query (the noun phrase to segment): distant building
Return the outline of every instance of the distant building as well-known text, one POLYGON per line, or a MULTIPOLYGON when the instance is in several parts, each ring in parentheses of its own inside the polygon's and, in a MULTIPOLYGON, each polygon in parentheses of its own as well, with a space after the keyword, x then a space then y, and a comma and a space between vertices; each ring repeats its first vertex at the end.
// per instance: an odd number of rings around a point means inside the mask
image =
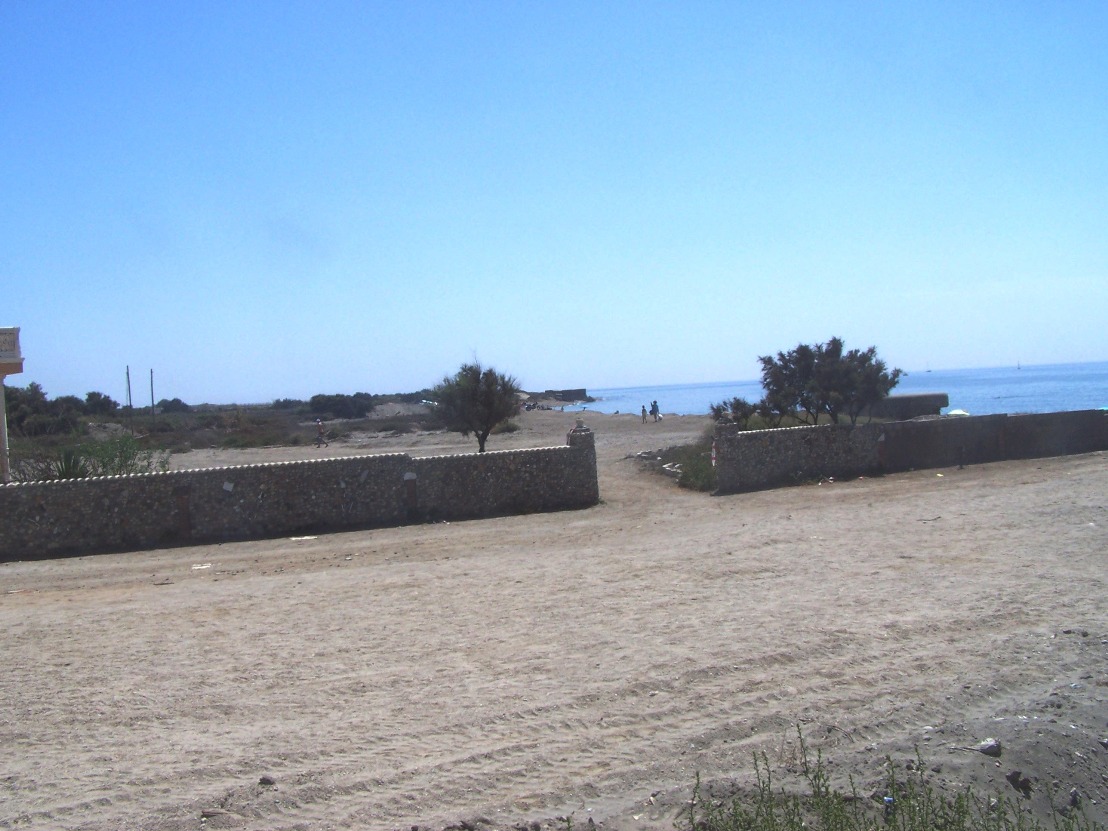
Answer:
POLYGON ((591 400, 587 394, 586 389, 583 388, 579 389, 551 390, 545 391, 544 396, 555 400, 568 402, 587 401, 591 400))
POLYGON ((924 393, 916 394, 890 395, 861 412, 863 417, 903 421, 922 416, 940 415, 942 408, 949 406, 949 398, 947 393, 924 393))

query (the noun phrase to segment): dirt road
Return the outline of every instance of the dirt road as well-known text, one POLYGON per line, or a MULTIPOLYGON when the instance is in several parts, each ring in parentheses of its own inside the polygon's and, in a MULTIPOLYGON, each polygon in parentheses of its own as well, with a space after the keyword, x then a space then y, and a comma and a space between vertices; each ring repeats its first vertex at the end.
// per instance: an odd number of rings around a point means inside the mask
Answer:
MULTIPOLYGON (((784 774, 798 760, 797 725, 840 779, 852 772, 866 793, 880 789, 887 754, 902 771, 920 754, 938 787, 973 785, 1004 791, 1040 813, 1073 798, 1103 822, 1108 791, 1108 458, 1103 454, 931 471, 717 498, 680 491, 667 479, 642 472, 633 454, 695 437, 706 420, 676 417, 643 426, 637 416, 585 416, 597 435, 602 505, 583 511, 0 566, 0 829, 439 829, 457 822, 503 829, 568 815, 612 829, 669 828, 694 778, 750 780, 755 750, 784 774), (992 736, 1005 748, 999 759, 966 749, 992 736), (1032 784, 1025 798, 1004 777, 1015 769, 1032 784)), ((345 446, 188 454, 174 464, 197 466, 356 452, 473 452, 474 440, 440 435, 354 438, 345 446)), ((521 416, 522 431, 490 439, 490 448, 561 444, 576 414, 538 411, 521 416)))

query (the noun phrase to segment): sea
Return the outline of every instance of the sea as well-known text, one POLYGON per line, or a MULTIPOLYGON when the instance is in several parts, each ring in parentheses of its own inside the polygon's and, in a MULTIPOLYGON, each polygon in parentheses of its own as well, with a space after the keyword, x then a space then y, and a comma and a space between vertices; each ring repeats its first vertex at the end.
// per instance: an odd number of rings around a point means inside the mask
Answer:
MULTIPOLYGON (((961 410, 972 415, 1034 413, 1108 408, 1108 362, 1012 366, 995 368, 912 371, 903 376, 890 394, 947 393, 950 405, 942 411, 961 410)), ((759 380, 736 381, 595 389, 587 391, 596 401, 574 404, 572 409, 605 413, 639 413, 644 404, 649 411, 651 402, 657 400, 662 414, 706 415, 711 405, 739 397, 755 402, 762 398, 763 391, 759 380)))

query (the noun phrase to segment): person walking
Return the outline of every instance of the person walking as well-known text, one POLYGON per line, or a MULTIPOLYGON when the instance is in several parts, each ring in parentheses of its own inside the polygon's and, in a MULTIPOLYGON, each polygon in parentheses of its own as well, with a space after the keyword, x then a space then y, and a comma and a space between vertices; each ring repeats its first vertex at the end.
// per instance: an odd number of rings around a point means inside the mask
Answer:
POLYGON ((316 418, 317 436, 316 447, 325 446, 329 446, 329 442, 326 441, 326 432, 325 427, 321 419, 316 418))

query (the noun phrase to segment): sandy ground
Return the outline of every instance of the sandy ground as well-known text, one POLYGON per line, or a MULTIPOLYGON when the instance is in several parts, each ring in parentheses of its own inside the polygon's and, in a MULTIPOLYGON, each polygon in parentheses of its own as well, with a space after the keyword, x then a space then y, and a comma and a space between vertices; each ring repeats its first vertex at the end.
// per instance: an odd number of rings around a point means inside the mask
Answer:
MULTIPOLYGON (((358 829, 567 827, 559 816, 609 829, 671 829, 698 771, 705 782, 750 786, 754 752, 763 752, 783 784, 798 767, 798 727, 841 784, 851 773, 863 795, 881 797, 887 756, 901 778, 921 757, 928 782, 947 791, 970 785, 1003 793, 1040 815, 1074 801, 1103 823, 1108 795, 1108 456, 1102 454, 931 471, 725 497, 689 493, 642 469, 634 454, 690 439, 708 426, 705 418, 673 417, 643 426, 635 416, 584 414, 597 437, 602 505, 583 511, 72 559, 0 564, 0 829, 358 829), (971 749, 988 738, 1000 739, 999 759, 971 749)), ((443 434, 395 437, 364 434, 330 446, 187 454, 173 464, 196 467, 366 452, 473 452, 476 441, 443 434)), ((576 413, 537 412, 521 415, 521 431, 490 439, 490 449, 562 444, 576 413)))

